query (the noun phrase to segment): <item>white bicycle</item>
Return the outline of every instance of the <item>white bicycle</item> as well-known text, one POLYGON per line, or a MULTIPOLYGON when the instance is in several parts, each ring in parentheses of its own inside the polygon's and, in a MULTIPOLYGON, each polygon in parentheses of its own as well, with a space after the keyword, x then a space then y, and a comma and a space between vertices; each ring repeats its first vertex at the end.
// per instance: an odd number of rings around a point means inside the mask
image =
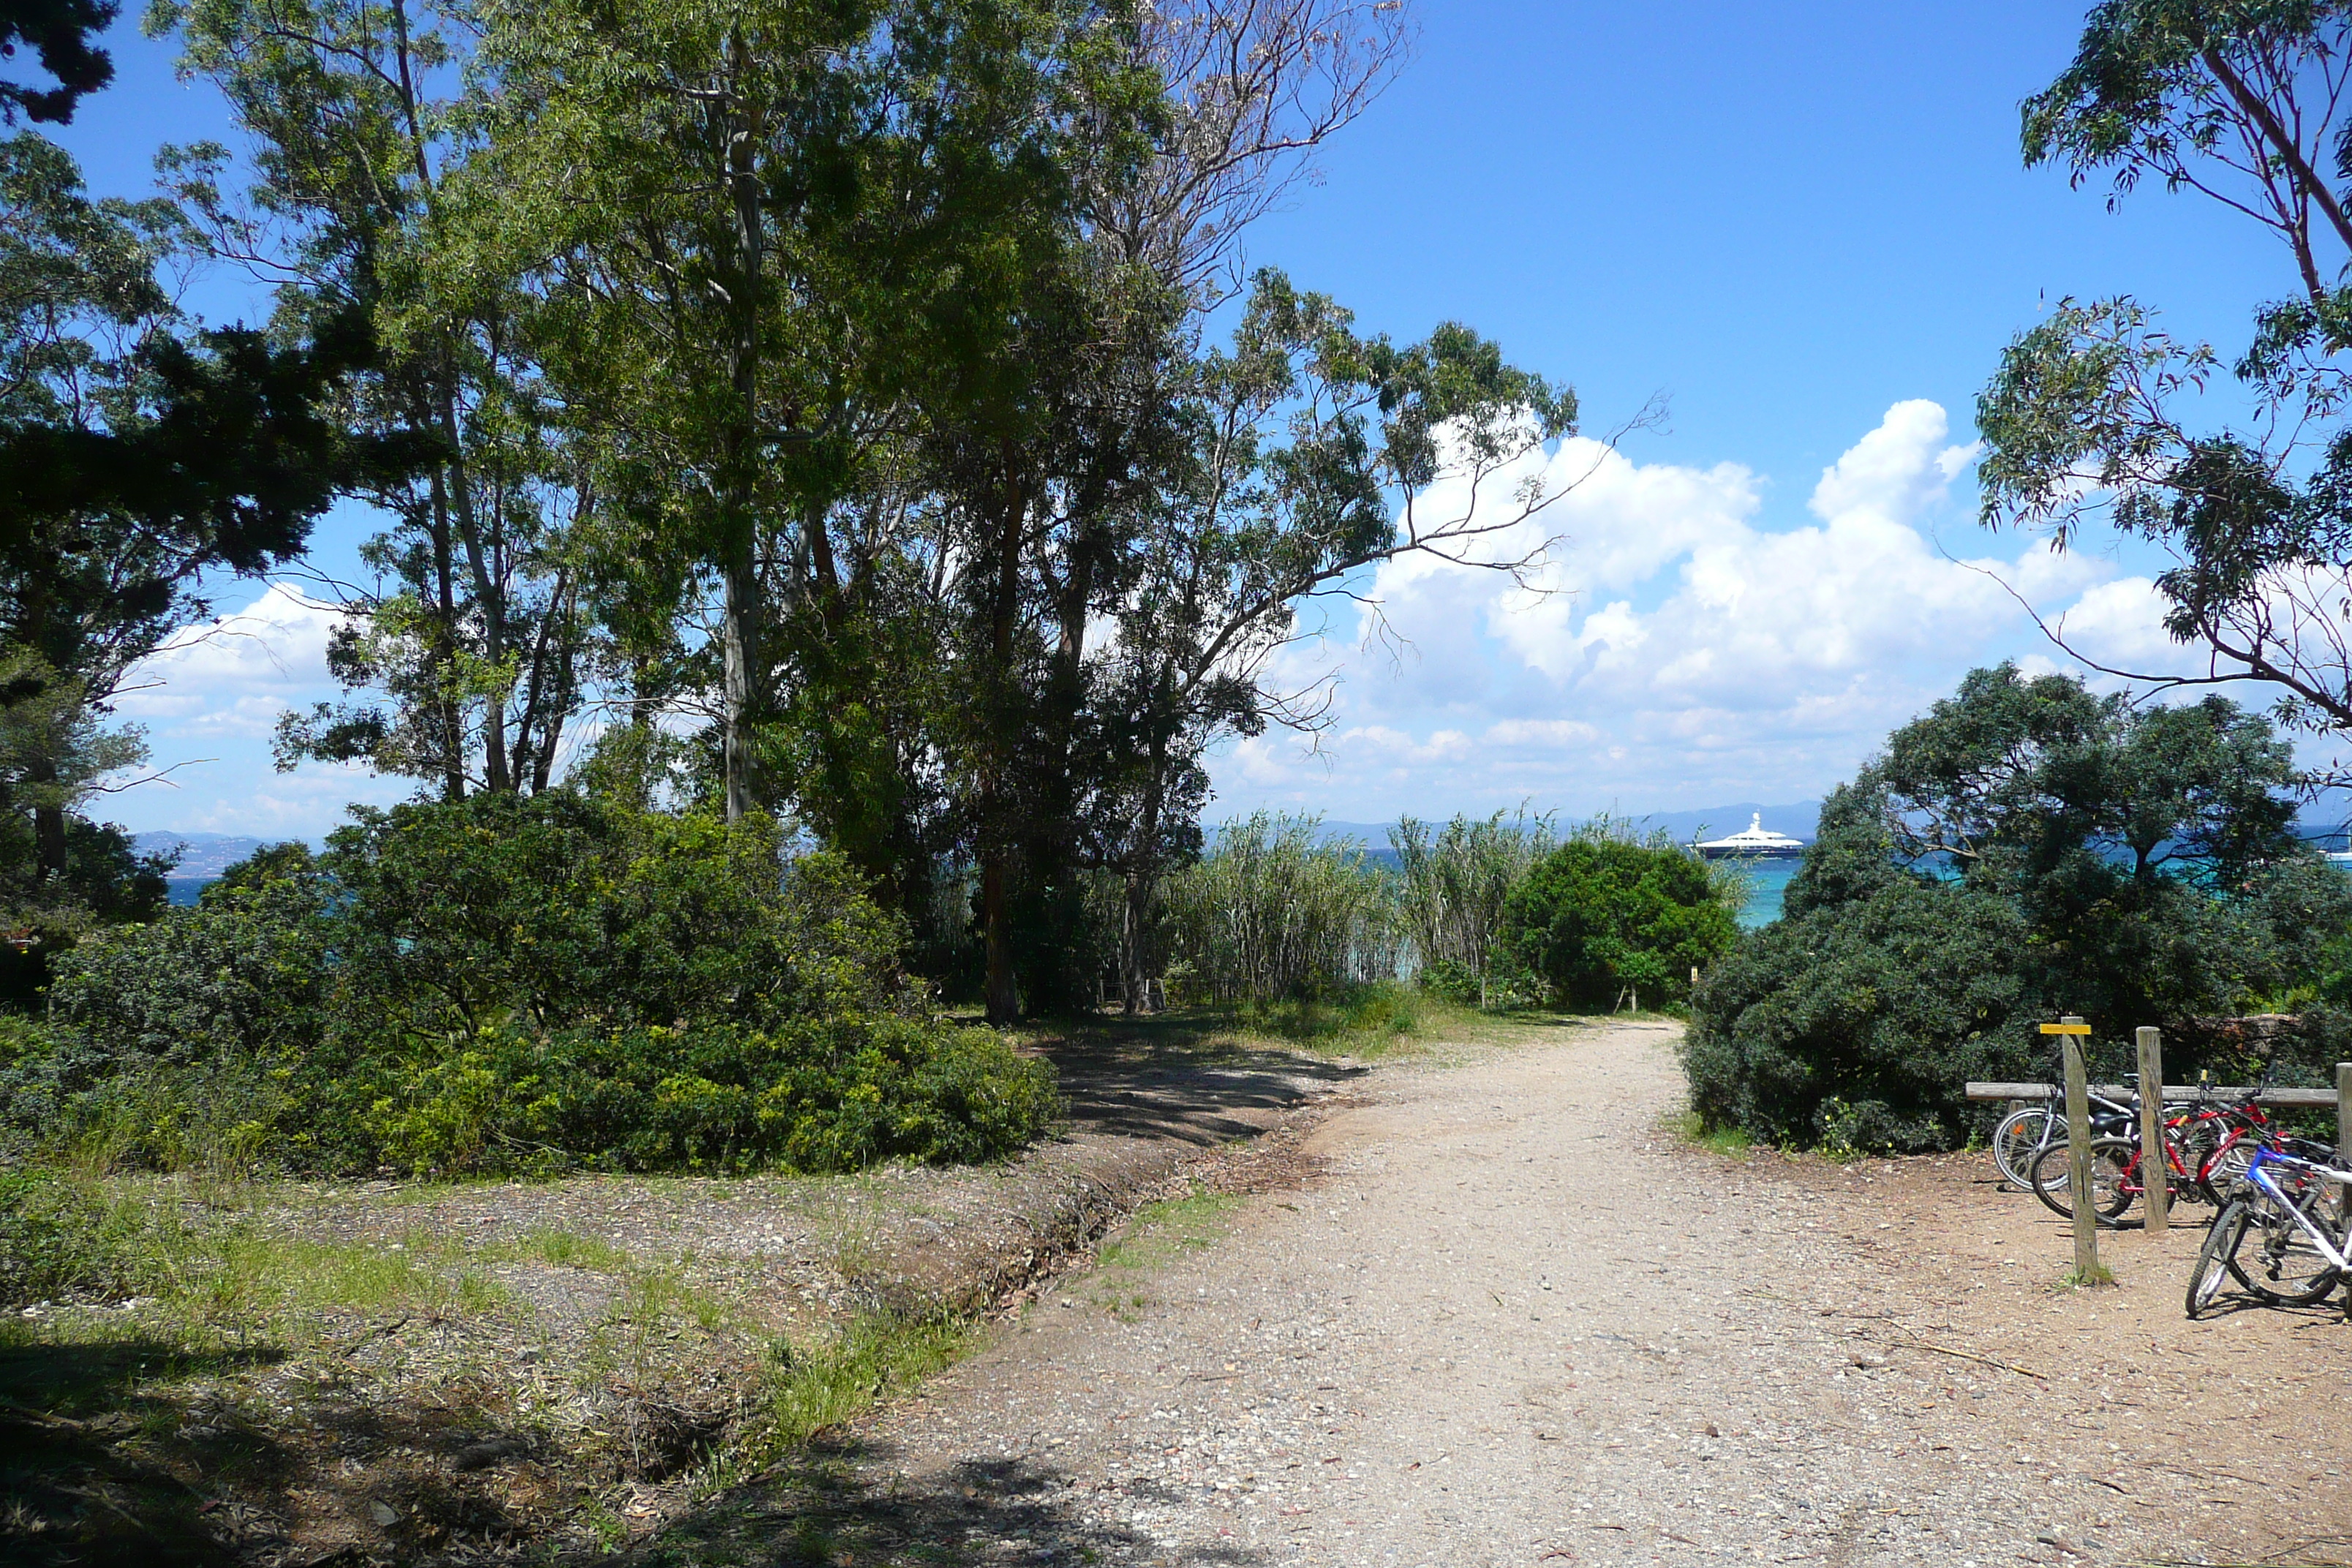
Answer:
POLYGON ((2347 1257, 2345 1194, 2352 1172, 2335 1166, 2335 1152, 2305 1141, 2288 1140, 2284 1147, 2258 1147, 2231 1197, 2215 1218, 2200 1250, 2187 1293, 2187 1316, 2198 1319, 2218 1300, 2225 1280, 2233 1277, 2255 1297, 2274 1305, 2308 1306, 2325 1300, 2352 1268, 2352 1257, 2347 1257))

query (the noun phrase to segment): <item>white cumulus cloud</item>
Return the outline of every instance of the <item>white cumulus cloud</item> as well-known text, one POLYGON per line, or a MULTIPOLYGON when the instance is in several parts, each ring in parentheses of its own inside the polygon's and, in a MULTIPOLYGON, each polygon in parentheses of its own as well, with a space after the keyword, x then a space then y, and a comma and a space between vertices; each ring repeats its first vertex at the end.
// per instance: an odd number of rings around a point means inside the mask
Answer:
POLYGON ((1969 667, 2048 649, 2011 588, 2105 647, 2139 652, 2164 639, 2147 580, 2120 578, 2112 562, 1981 534, 1950 494, 1977 455, 1932 401, 1901 401, 1817 478, 1803 522, 1775 527, 1765 518, 1766 480, 1742 465, 1642 464, 1591 440, 1570 440, 1544 465, 1549 481, 1577 480, 1564 498, 1494 551, 1500 559, 1553 542, 1531 584, 1410 556, 1379 569, 1366 590, 1411 653, 1392 659, 1335 637, 1319 650, 1323 672, 1337 676, 1337 722, 1312 762, 1279 734, 1259 738, 1219 765, 1217 778, 1229 805, 1327 804, 1334 815, 1365 820, 1403 810, 1490 809, 1527 796, 1578 813, 1612 805, 1642 809, 1815 794, 1847 775, 1889 731, 1950 689, 1969 667), (2016 553, 1955 559, 1937 543, 1937 521, 1973 549, 2009 542, 2016 553))

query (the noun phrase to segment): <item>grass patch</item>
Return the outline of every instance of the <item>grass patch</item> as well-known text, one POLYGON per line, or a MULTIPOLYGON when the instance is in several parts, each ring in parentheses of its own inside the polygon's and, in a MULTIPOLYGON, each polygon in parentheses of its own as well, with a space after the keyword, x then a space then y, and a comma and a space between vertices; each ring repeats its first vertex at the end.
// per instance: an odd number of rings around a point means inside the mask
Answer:
POLYGON ((1130 1271, 1158 1266, 1192 1252, 1205 1250, 1223 1237, 1227 1217, 1243 1201, 1231 1194, 1198 1193, 1141 1207, 1122 1233, 1103 1247, 1099 1259, 1104 1268, 1130 1271))
POLYGON ((695 1287, 674 1269, 642 1270, 631 1278, 629 1290, 617 1310, 633 1321, 648 1324, 674 1319, 693 1321, 707 1332, 715 1332, 726 1324, 729 1315, 726 1306, 716 1297, 695 1287))
POLYGON ((2061 1278, 2059 1282, 2062 1289, 2086 1288, 2115 1285, 2116 1281, 2113 1272, 2103 1264, 2094 1263, 2086 1269, 2071 1266, 2061 1278))
POLYGON ((165 1309, 178 1308, 198 1321, 242 1326, 289 1312, 493 1311, 508 1299, 500 1288, 469 1269, 451 1269, 454 1250, 417 1232, 392 1244, 315 1242, 275 1237, 248 1223, 183 1233, 187 1244, 178 1257, 167 1260, 168 1283, 158 1293, 165 1309))
POLYGON ((1745 1156, 1753 1145, 1748 1135, 1735 1124, 1709 1129, 1697 1111, 1685 1111, 1676 1122, 1677 1129, 1684 1140, 1693 1145, 1722 1156, 1736 1158, 1745 1156))
POLYGON ((628 1269, 634 1262, 627 1252, 600 1239, 555 1227, 545 1227, 527 1232, 501 1247, 484 1250, 483 1257, 494 1260, 524 1260, 604 1273, 622 1273, 628 1269))
POLYGON ((972 1339, 969 1326, 947 1317, 909 1319, 877 1312, 855 1321, 828 1341, 814 1346, 796 1346, 780 1340, 771 1348, 770 1441, 779 1448, 801 1446, 819 1432, 856 1418, 890 1393, 908 1389, 957 1360, 972 1339))
POLYGON ((1224 1236, 1229 1215, 1243 1200, 1229 1194, 1199 1193, 1148 1205, 1138 1211, 1126 1227, 1102 1247, 1089 1293, 1094 1304, 1123 1321, 1131 1321, 1151 1304, 1151 1297, 1140 1289, 1138 1276, 1189 1255, 1208 1249, 1224 1236))

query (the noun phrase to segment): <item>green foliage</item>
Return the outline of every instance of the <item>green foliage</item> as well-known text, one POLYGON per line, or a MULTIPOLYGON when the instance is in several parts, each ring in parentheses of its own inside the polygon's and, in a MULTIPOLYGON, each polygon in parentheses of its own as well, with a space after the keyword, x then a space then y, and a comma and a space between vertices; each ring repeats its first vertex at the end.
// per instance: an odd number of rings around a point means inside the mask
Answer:
POLYGON ((113 0, 15 0, 0 16, 0 57, 15 58, 20 45, 29 47, 56 85, 47 89, 13 81, 0 82, 0 123, 12 123, 18 112, 36 121, 68 123, 80 98, 105 87, 112 79, 112 64, 108 51, 92 42, 113 20, 119 9, 113 0))
POLYGON ((1288 1002, 1335 995, 1349 985, 1394 977, 1399 952, 1389 882, 1352 841, 1318 843, 1318 819, 1257 813, 1223 826, 1209 855, 1169 881, 1167 896, 1180 969, 1171 973, 1184 999, 1224 1004, 1288 1002))
POLYGON ((234 1057, 277 1058, 300 1054, 320 1039, 327 985, 330 882, 300 843, 266 847, 206 889, 195 909, 156 912, 151 922, 98 933, 61 962, 49 994, 50 1020, 64 1030, 104 1042, 116 1058, 174 1066, 234 1057))
POLYGON ((1051 1064, 1019 1055, 990 1030, 945 1030, 904 1018, 835 1017, 768 1033, 741 1028, 635 1028, 540 1034, 509 1027, 490 1029, 425 1061, 373 1066, 385 1093, 358 1110, 372 1142, 394 1165, 442 1173, 574 1166, 614 1170, 732 1173, 778 1166, 814 1172, 856 1170, 897 1158, 937 1163, 982 1162, 1013 1152, 1043 1133, 1062 1111, 1051 1064))
POLYGON ((1307 995, 1242 1001, 1232 1012, 1234 1023, 1246 1032, 1311 1045, 1370 1049, 1420 1031, 1433 1009, 1421 991, 1391 979, 1328 989, 1307 995))
POLYGON ((2063 1013, 2087 1016, 2098 1039, 2125 1040, 2143 1023, 2167 1028, 2168 1071, 2222 1062, 2225 1049, 2200 1022, 2315 980, 2324 948, 2309 933, 2352 929, 2352 885, 2292 837, 2291 761, 2266 724, 2222 701, 2137 711, 2060 676, 2028 679, 2006 666, 1971 673, 1958 693, 1891 737, 1885 755, 1825 801, 1818 837, 1789 889, 1785 919, 1749 935, 1704 974, 1685 1049, 1695 1108, 1710 1126, 1737 1126, 1759 1142, 1813 1143, 1853 1153, 1951 1147, 1966 1139, 1973 1114, 1959 1094, 1965 1080, 2046 1078, 2048 1055, 2035 1025, 2063 1013))
POLYGON ((1693 998, 1694 1023, 1684 1046, 1694 1108, 1710 1127, 1737 1126, 1759 1142, 1811 1144, 1827 1136, 1874 1152, 1948 1146, 1960 1132, 1958 1087, 1969 1079, 2021 1079, 2043 1053, 2033 1034, 2033 1001, 2014 964, 2030 934, 2015 907, 1951 884, 1906 875, 1885 883, 1870 897, 1797 912, 1751 933, 1705 972, 1693 998))
POLYGON ((1571 1006, 1612 1006, 1647 993, 1659 1005, 1688 996, 1688 973, 1731 948, 1738 936, 1736 911, 1705 861, 1662 833, 1637 839, 1605 821, 1580 829, 1531 868, 1504 905, 1501 946, 1513 966, 1539 979, 1571 1006))
POLYGON ((770 1440, 787 1447, 857 1417, 885 1395, 907 1391, 955 1361, 971 1340, 969 1327, 945 1317, 909 1318, 878 1313, 859 1318, 825 1342, 800 1347, 780 1339, 771 1352, 770 1440))
MULTIPOLYGON (((163 902, 163 867, 132 855, 125 836, 82 815, 104 779, 143 762, 147 747, 136 728, 109 728, 102 720, 129 671, 178 629, 210 616, 212 589, 233 577, 258 575, 299 552, 313 520, 356 475, 398 463, 391 449, 353 440, 323 409, 343 374, 371 351, 366 332, 329 310, 308 331, 276 341, 245 329, 191 331, 159 276, 194 249, 194 231, 172 202, 90 199, 73 158, 52 142, 29 132, 0 138, 0 922, 15 939, 0 965, 0 1003, 31 1005, 55 958, 91 928, 152 918, 163 902)), ((0 120, 27 100, 0 82, 0 120)))
POLYGON ((996 1158, 1034 1139, 1061 1113, 1051 1065, 1017 1055, 991 1034, 940 1026, 895 969, 899 929, 832 856, 782 857, 773 824, 665 814, 566 791, 362 811, 315 860, 298 845, 264 851, 210 888, 199 906, 88 942, 63 963, 47 1026, 19 1030, 0 1064, 0 1105, 18 1146, 77 1142, 105 1157, 177 1165, 268 1161, 306 1168, 742 1170, 772 1165, 838 1171, 898 1158, 940 1162, 996 1158))
POLYGON ((756 816, 730 826, 709 815, 657 813, 564 790, 528 797, 484 792, 457 803, 355 809, 355 824, 334 834, 320 864, 344 902, 332 921, 341 985, 365 1036, 408 1032, 432 1039, 469 1033, 513 1016, 549 1030, 594 1020, 641 1026, 707 1019, 763 1027, 790 1018, 896 1005, 895 961, 902 935, 898 922, 874 905, 839 858, 820 853, 784 859, 774 823, 756 816))
POLYGON ((2335 74, 2352 46, 2352 9, 2305 0, 2102 0, 2088 10, 2074 58, 2053 83, 2021 104, 2021 149, 2027 165, 2055 164, 2078 186, 2105 182, 2112 206, 2146 184, 2204 194, 2284 243, 2278 295, 2253 310, 2253 333, 2233 363, 2210 346, 2164 332, 2153 310, 2129 296, 2062 302, 2011 343, 1978 405, 1983 521, 2047 530, 2062 547, 2085 528, 2106 524, 2157 543, 2171 563, 2155 577, 2171 637, 2203 649, 2217 675, 2268 683, 2283 721, 2327 732, 2352 730, 2352 668, 2326 607, 2341 605, 2352 571, 2345 521, 2352 468, 2345 416, 2352 300, 2336 260, 2352 236, 2341 192, 2347 127, 2335 74), (2232 396, 2203 395, 2224 373, 2239 383, 2232 396), (2241 411, 2235 424, 2216 424, 2215 408, 2241 411))
POLYGON ((0 1168, 0 1307, 78 1295, 113 1292, 130 1288, 135 1281, 139 1254, 132 1224, 90 1187, 48 1170, 0 1168))
POLYGON ((1479 822, 1459 815, 1433 836, 1427 825, 1407 816, 1389 832, 1401 865, 1397 904, 1420 961, 1419 984, 1437 995, 1469 1005, 1491 1005, 1504 1001, 1491 970, 1509 898, 1532 866, 1551 851, 1555 837, 1549 817, 1529 818, 1524 807, 1508 822, 1501 811, 1479 822))

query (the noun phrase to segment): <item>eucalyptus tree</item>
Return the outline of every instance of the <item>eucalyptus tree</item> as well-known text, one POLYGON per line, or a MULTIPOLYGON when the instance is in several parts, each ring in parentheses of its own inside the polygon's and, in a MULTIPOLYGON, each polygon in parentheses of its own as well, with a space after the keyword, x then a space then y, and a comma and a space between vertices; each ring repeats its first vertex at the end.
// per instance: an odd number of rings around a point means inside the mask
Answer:
POLYGON ((2063 166, 2076 185, 2105 180, 2112 206, 2147 181, 2208 196, 2271 235, 2284 266, 2280 295, 2256 310, 2250 341, 2234 360, 2163 331, 2154 309, 2129 296, 2062 304, 2012 343, 1979 402, 1979 423, 1989 448, 1980 469, 1986 522, 2045 528, 2063 547, 2086 524, 2103 520, 2168 550, 2174 563, 2158 577, 2169 634, 2205 653, 2196 675, 2115 669, 2161 687, 2255 680, 2279 690, 2281 718, 2309 729, 2352 732, 2352 626, 2344 607, 2352 579, 2352 430, 2346 423, 2352 310, 2345 272, 2352 253, 2352 124, 2343 113, 2352 70, 2352 7, 2333 0, 2110 0, 2090 11, 2074 60, 2053 85, 2021 107, 2025 162, 2063 166), (2239 419, 2213 421, 2203 396, 2226 372, 2239 419))
MULTIPOLYGON (((1202 795, 1201 758, 1219 741, 1279 725, 1311 732, 1328 719, 1321 686, 1286 686, 1274 670, 1276 653, 1325 629, 1313 606, 1330 598, 1363 603, 1363 575, 1381 563, 1415 555, 1526 578, 1547 552, 1541 515, 1566 489, 1544 461, 1548 446, 1577 427, 1574 392, 1506 363, 1498 347, 1454 323, 1410 346, 1357 333, 1349 310, 1270 270, 1258 273, 1230 346, 1202 356, 1183 402, 1189 440, 1180 481, 1155 494, 1136 570, 1116 611, 1117 641, 1104 658, 1118 670, 1139 749, 1108 786, 1119 803, 1096 816, 1130 827, 1105 853, 1126 884, 1129 931, 1144 930, 1158 880, 1173 863, 1166 817, 1202 795)), ((1140 963, 1129 944, 1126 987, 1130 1002, 1140 993, 1140 963)))
POLYGON ((346 418, 432 457, 360 488, 391 523, 362 550, 372 581, 329 585, 349 611, 331 657, 346 687, 382 696, 287 715, 278 736, 281 766, 304 757, 363 761, 381 772, 416 776, 451 799, 475 788, 529 791, 549 783, 566 724, 584 700, 587 623, 571 531, 595 505, 580 447, 547 406, 515 279, 453 258, 450 184, 472 151, 463 79, 478 21, 463 0, 154 0, 147 27, 179 37, 183 69, 217 84, 253 144, 251 188, 224 192, 225 150, 206 145, 176 151, 166 161, 215 253, 277 283, 278 330, 294 332, 324 315, 355 313, 369 321, 378 353, 347 395, 346 418))
MULTIPOLYGON (((1080 878, 1139 863, 1181 863, 1198 845, 1197 823, 1130 811, 1139 776, 1159 779, 1144 794, 1204 798, 1205 781, 1162 744, 1170 725, 1147 700, 1155 684, 1147 665, 1105 642, 1159 555, 1164 497, 1186 485, 1192 420, 1187 409, 1207 321, 1240 285, 1238 247, 1247 227, 1309 170, 1312 152, 1360 113, 1396 71, 1412 37, 1406 6, 1345 0, 1180 0, 1107 14, 1095 36, 1129 68, 1097 72, 1097 81, 1153 89, 1148 115, 1120 119, 1117 95, 1097 90, 1080 100, 1089 135, 1070 146, 1074 237, 1063 266, 1045 275, 995 396, 925 420, 921 432, 963 570, 951 586, 968 697, 954 717, 975 789, 964 816, 966 843, 978 863, 991 1016, 1011 1017, 1023 988, 1051 998, 1051 969, 1080 948, 1050 911, 1076 910, 1080 878), (1015 953, 1013 925, 1029 927, 1027 960, 1015 953)), ((1138 915, 1123 919, 1132 994, 1138 915)))

